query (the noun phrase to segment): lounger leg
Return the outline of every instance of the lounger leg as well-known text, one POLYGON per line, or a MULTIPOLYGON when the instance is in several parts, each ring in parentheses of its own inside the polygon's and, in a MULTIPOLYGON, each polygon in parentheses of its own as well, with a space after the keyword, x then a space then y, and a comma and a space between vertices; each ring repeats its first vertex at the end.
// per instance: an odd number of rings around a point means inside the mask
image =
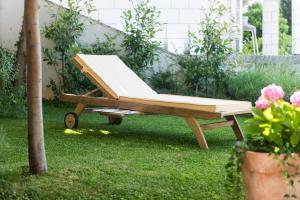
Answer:
POLYGON ((193 131, 201 148, 206 149, 208 149, 208 146, 203 132, 201 128, 199 123, 198 122, 195 118, 185 118, 185 119, 187 123, 193 131))
POLYGON ((230 115, 232 116, 227 116, 224 118, 228 121, 231 121, 229 120, 233 121, 233 123, 232 128, 238 140, 240 141, 244 140, 244 135, 241 129, 235 116, 236 115, 230 115))
POLYGON ((122 122, 122 117, 118 117, 111 115, 109 117, 108 115, 109 124, 114 125, 120 125, 122 122))
MULTIPOLYGON (((77 105, 74 112, 79 116, 80 116, 80 115, 84 110, 86 106, 85 104, 77 104, 77 105)), ((89 96, 93 94, 98 91, 97 87, 96 89, 89 91, 82 96, 89 96)))
POLYGON ((77 105, 74 112, 78 115, 76 116, 80 116, 80 115, 84 110, 86 106, 85 104, 77 104, 77 105))

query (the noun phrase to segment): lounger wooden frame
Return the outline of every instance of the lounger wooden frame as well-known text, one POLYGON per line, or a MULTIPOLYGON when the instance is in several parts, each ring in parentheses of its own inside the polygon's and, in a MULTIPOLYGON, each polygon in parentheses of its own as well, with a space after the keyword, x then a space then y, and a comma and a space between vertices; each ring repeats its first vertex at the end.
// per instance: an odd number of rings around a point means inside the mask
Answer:
POLYGON ((235 116, 235 115, 240 114, 244 114, 249 113, 249 111, 233 112, 235 113, 225 112, 205 112, 196 110, 192 110, 180 108, 175 108, 164 106, 148 105, 141 103, 133 103, 122 100, 118 100, 107 97, 97 97, 89 96, 97 91, 97 89, 83 95, 65 94, 61 95, 61 101, 76 103, 77 105, 74 112, 79 116, 85 110, 86 106, 90 105, 120 109, 139 111, 144 113, 155 114, 160 114, 176 116, 184 118, 186 122, 190 127, 193 131, 195 135, 200 147, 204 149, 208 149, 208 145, 205 138, 203 131, 205 130, 226 127, 231 126, 238 140, 243 140, 244 136, 242 131, 235 116), (224 118, 225 121, 201 125, 199 123, 197 120, 198 118, 203 119, 215 119, 224 118))
MULTIPOLYGON (((243 140, 244 136, 236 118, 236 115, 250 113, 250 109, 248 110, 244 110, 228 112, 211 112, 203 111, 195 109, 190 109, 174 107, 165 105, 153 105, 140 102, 132 102, 122 99, 117 98, 117 94, 96 74, 89 68, 81 58, 77 55, 74 59, 74 62, 81 71, 83 73, 93 82, 97 89, 93 90, 82 95, 66 94, 61 95, 61 101, 76 103, 77 105, 73 113, 78 117, 79 117, 81 113, 85 111, 86 107, 89 105, 119 109, 138 111, 142 113, 151 114, 161 114, 174 116, 183 117, 194 133, 201 148, 208 149, 208 147, 203 131, 205 130, 230 126, 233 130, 238 140, 243 140), (220 119, 225 118, 225 121, 208 124, 200 125, 197 119, 220 119), (106 97, 95 97, 93 96, 99 89, 106 97)), ((120 123, 120 117, 116 117, 114 114, 109 117, 110 122, 118 124, 120 123)), ((65 122, 66 124, 66 117, 65 122)))

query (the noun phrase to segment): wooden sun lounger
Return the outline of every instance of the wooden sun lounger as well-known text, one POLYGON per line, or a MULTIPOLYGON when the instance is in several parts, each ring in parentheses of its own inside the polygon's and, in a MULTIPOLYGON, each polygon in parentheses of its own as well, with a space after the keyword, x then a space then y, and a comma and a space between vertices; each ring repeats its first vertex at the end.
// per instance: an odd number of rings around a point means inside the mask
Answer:
POLYGON ((74 112, 67 113, 65 116, 65 126, 68 128, 77 128, 78 124, 78 118, 82 112, 95 112, 108 116, 110 124, 121 124, 123 117, 127 115, 148 114, 162 114, 183 117, 195 134, 199 144, 203 149, 208 149, 208 147, 203 131, 208 129, 219 128, 227 126, 231 126, 238 140, 243 140, 244 137, 235 116, 242 114, 250 113, 251 107, 251 102, 225 100, 205 98, 158 94, 154 91, 132 71, 116 56, 108 56, 88 55, 78 54, 74 59, 75 64, 94 84, 98 88, 83 95, 65 94, 61 94, 61 101, 76 103, 77 105, 74 112), (224 121, 204 125, 200 125, 197 120, 198 118, 203 119, 215 119, 224 118, 224 121), (92 96, 99 90, 106 96, 104 97, 96 97, 92 96), (100 108, 85 108, 89 105, 100 106, 100 108))

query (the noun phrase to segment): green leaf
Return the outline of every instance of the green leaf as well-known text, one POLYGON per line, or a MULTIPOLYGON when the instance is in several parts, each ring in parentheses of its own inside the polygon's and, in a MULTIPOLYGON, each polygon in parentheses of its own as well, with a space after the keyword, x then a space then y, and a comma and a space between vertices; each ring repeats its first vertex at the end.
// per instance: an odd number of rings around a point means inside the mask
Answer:
POLYGON ((260 124, 259 127, 264 128, 270 128, 272 126, 270 124, 266 123, 262 124, 260 124))
POLYGON ((300 140, 300 136, 299 133, 295 132, 295 133, 291 135, 290 140, 291 143, 294 147, 298 145, 300 140))
POLYGON ((265 120, 263 113, 263 111, 257 108, 253 108, 252 111, 253 118, 259 120, 263 120, 261 121, 265 120))
POLYGON ((263 132, 262 132, 264 136, 269 136, 271 132, 271 129, 269 128, 265 128, 263 132))
POLYGON ((260 133, 264 130, 258 126, 259 125, 253 124, 251 125, 250 125, 246 127, 246 131, 250 133, 260 133))
POLYGON ((272 115, 272 110, 273 109, 270 108, 266 109, 264 112, 263 110, 263 115, 268 121, 272 121, 274 118, 273 113, 272 115))
POLYGON ((269 139, 275 143, 276 145, 281 146, 283 143, 283 141, 281 137, 279 136, 281 135, 274 132, 273 131, 270 135, 269 139))
POLYGON ((253 118, 251 118, 246 120, 245 119, 245 123, 249 124, 257 122, 257 120, 253 118))

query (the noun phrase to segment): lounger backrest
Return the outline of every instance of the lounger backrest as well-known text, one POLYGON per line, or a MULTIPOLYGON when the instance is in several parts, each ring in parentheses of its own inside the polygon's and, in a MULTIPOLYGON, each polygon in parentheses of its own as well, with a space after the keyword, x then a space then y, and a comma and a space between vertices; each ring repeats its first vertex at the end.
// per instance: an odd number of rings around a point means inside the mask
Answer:
POLYGON ((74 60, 77 65, 98 88, 111 97, 117 99, 121 96, 138 97, 148 97, 158 93, 153 90, 142 80, 129 68, 124 64, 118 56, 112 55, 91 55, 77 54, 74 60))

